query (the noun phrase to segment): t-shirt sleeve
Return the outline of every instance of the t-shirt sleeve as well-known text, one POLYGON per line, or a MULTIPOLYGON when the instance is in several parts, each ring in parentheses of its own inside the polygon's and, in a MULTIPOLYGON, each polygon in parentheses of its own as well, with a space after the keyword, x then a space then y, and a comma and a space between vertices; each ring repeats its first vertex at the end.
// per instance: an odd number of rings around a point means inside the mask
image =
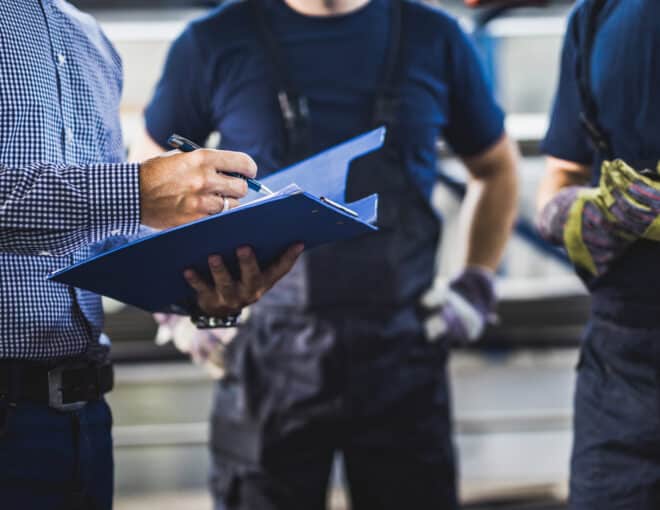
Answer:
POLYGON ((162 147, 167 148, 167 140, 171 134, 177 133, 202 145, 213 130, 211 119, 209 98, 210 92, 205 76, 207 67, 201 54, 195 33, 191 24, 175 41, 169 51, 163 72, 152 98, 144 111, 146 131, 162 147))
POLYGON ((579 11, 575 11, 569 21, 561 56, 559 81, 551 113, 549 127, 541 146, 542 151, 546 154, 557 158, 584 164, 592 163, 594 155, 585 131, 580 122, 580 114, 583 109, 580 97, 576 65, 579 47, 576 34, 576 27, 579 11))
POLYGON ((454 152, 461 156, 466 157, 477 155, 492 146, 504 133, 504 113, 497 103, 487 82, 482 64, 474 46, 462 29, 455 22, 454 27, 455 33, 449 49, 449 57, 451 62, 449 122, 444 137, 454 152))

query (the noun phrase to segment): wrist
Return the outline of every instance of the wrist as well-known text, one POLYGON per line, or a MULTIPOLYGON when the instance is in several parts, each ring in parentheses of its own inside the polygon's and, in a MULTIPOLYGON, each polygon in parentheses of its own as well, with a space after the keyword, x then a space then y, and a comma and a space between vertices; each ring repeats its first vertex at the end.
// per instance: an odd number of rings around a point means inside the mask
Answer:
POLYGON ((473 265, 468 266, 451 281, 449 287, 450 292, 457 294, 472 305, 484 316, 488 316, 494 312, 496 305, 495 282, 495 274, 493 270, 485 266, 473 265))
POLYGON ((537 228, 541 236, 547 241, 556 245, 564 245, 564 231, 571 209, 578 197, 579 191, 584 188, 577 186, 570 186, 559 191, 543 208, 537 217, 537 228))
POLYGON ((461 278, 476 278, 481 280, 486 281, 493 285, 495 280, 495 270, 487 266, 478 264, 467 264, 464 268, 453 280, 457 280, 461 278))

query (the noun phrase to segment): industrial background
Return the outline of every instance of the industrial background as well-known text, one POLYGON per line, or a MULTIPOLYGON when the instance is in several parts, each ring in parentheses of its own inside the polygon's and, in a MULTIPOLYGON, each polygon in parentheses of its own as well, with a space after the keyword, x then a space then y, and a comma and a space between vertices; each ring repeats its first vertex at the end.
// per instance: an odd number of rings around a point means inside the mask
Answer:
MULTIPOLYGON (((502 106, 508 112, 507 127, 525 155, 521 167, 520 219, 498 279, 501 321, 476 348, 454 350, 451 363, 456 440, 461 476, 461 496, 465 508, 560 509, 567 492, 568 462, 571 440, 571 404, 578 342, 588 309, 588 296, 561 256, 534 236, 532 219, 535 188, 543 169, 543 159, 538 153, 538 143, 545 129, 557 77, 560 44, 571 2, 556 1, 543 8, 525 7, 503 12, 493 19, 492 12, 466 10, 460 0, 432 2, 456 14, 477 43, 502 106)), ((206 487, 209 462, 206 446, 212 384, 211 377, 170 346, 158 347, 154 342, 156 327, 149 314, 106 300, 107 331, 114 343, 118 387, 110 396, 115 418, 117 509, 170 508, 211 509, 206 487)), ((72 0, 74 4, 94 14, 123 57, 125 75, 122 120, 128 147, 140 131, 142 110, 158 78, 169 45, 189 21, 220 2, 185 0, 72 0)), ((452 247, 460 245, 456 219, 464 175, 460 166, 439 145, 438 184, 433 200, 445 219, 443 250, 438 256, 439 271, 438 289, 461 257, 452 247)), ((330 506, 334 510, 347 509, 339 466, 333 477, 330 506)))

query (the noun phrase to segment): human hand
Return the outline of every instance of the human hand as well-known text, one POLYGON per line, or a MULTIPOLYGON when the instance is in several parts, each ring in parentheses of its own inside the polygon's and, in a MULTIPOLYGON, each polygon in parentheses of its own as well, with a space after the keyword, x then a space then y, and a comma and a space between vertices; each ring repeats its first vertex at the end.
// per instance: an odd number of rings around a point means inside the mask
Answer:
POLYGON ((645 169, 639 172, 620 160, 610 162, 606 161, 603 165, 602 177, 599 187, 604 196, 603 200, 609 209, 616 222, 635 238, 640 237, 660 242, 660 227, 658 219, 660 212, 660 175, 656 169, 645 169))
POLYGON ((204 280, 192 269, 184 270, 184 277, 188 283, 197 292, 197 303, 201 311, 206 315, 212 317, 225 317, 239 313, 244 307, 256 302, 279 280, 290 271, 305 247, 301 244, 297 244, 292 246, 278 259, 269 266, 265 271, 261 270, 251 247, 241 247, 236 252, 239 263, 241 277, 239 281, 234 280, 220 256, 216 255, 209 256, 208 261, 213 283, 209 284, 204 280))
POLYGON ((199 329, 186 317, 180 315, 166 314, 154 314, 154 318, 159 325, 157 333, 156 342, 159 346, 171 341, 179 351, 189 354, 194 363, 203 367, 214 378, 223 377, 225 368, 225 350, 237 333, 237 328, 206 329, 199 329))
POLYGON ((556 244, 564 245, 572 262, 595 276, 604 274, 615 260, 637 239, 642 238, 660 241, 660 183, 649 176, 660 177, 655 171, 645 171, 643 175, 619 160, 603 163, 600 182, 598 188, 590 188, 575 186, 568 187, 559 192, 543 209, 538 220, 539 231, 545 239, 556 244))
POLYGON ((480 338, 488 324, 496 322, 496 315, 495 311, 496 303, 492 272, 488 269, 476 267, 468 267, 457 277, 450 282, 446 293, 444 302, 435 313, 430 314, 425 323, 426 334, 429 341, 436 341, 442 339, 455 344, 474 342, 480 338))
POLYGON ((154 228, 167 228, 190 222, 195 220, 236 206, 239 199, 246 195, 248 188, 245 179, 225 175, 227 171, 239 173, 248 177, 256 177, 257 166, 251 158, 243 153, 205 149, 201 149, 188 153, 176 153, 156 157, 143 162, 140 169, 141 223, 154 228))

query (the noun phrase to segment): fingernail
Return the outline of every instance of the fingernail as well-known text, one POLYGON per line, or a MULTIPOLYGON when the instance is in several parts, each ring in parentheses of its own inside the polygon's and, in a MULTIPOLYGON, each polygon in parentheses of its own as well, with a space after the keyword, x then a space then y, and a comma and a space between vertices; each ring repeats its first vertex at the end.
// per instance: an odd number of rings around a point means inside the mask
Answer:
POLYGON ((193 271, 188 269, 183 272, 184 276, 187 280, 191 280, 194 279, 194 273, 193 271))
POLYGON ((208 262, 209 260, 209 265, 215 268, 220 267, 222 263, 222 260, 220 256, 216 255, 213 255, 209 257, 208 262))
POLYGON ((304 251, 305 247, 304 244, 300 243, 294 246, 294 250, 296 254, 300 254, 304 251))

